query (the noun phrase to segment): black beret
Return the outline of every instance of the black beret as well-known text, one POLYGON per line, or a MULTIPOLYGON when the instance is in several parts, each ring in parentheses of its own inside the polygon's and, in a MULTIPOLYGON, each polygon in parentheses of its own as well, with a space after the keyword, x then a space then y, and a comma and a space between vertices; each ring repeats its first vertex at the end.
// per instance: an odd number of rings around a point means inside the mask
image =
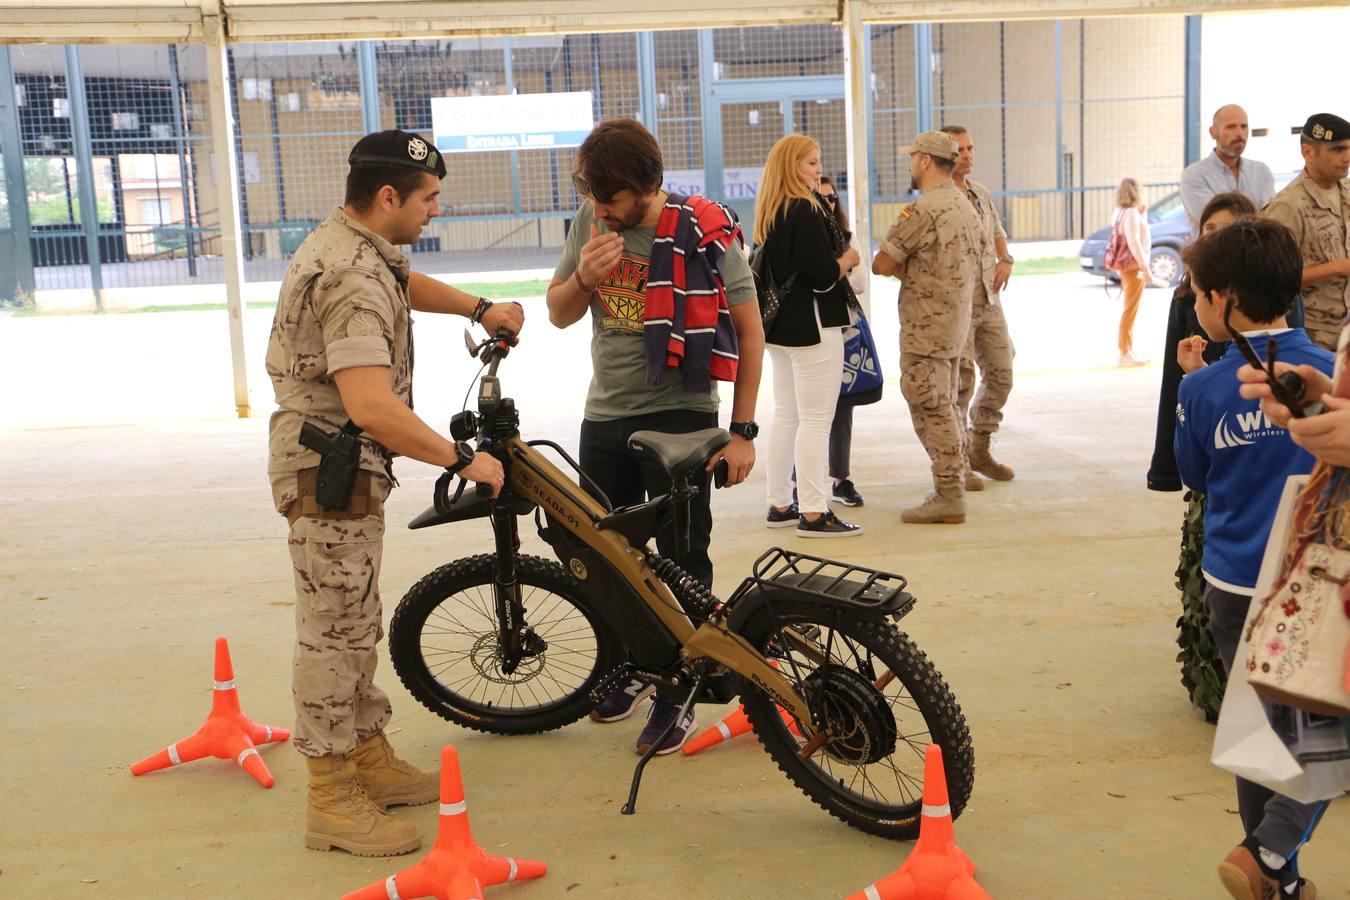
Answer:
POLYGON ((1350 140, 1350 123, 1338 116, 1327 113, 1319 113, 1309 117, 1302 128, 1301 137, 1310 141, 1325 143, 1335 143, 1350 140))
POLYGON ((443 158, 432 143, 415 133, 395 129, 368 134, 353 147, 348 159, 350 166, 394 166, 432 174, 439 180, 446 176, 446 168, 443 158))

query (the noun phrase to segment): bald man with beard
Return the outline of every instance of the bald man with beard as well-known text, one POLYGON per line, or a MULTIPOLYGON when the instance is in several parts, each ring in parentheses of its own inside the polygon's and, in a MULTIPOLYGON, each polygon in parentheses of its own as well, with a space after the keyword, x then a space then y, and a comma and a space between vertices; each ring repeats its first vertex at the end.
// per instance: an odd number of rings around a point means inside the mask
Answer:
POLYGON ((1247 196, 1259 211, 1275 196, 1274 177, 1268 166, 1256 160, 1243 160, 1242 155, 1249 140, 1248 114, 1240 106, 1229 104, 1215 111, 1209 133, 1215 142, 1214 150, 1209 156, 1190 165, 1184 170, 1181 180, 1181 198, 1193 230, 1206 204, 1217 194, 1239 192, 1247 196))

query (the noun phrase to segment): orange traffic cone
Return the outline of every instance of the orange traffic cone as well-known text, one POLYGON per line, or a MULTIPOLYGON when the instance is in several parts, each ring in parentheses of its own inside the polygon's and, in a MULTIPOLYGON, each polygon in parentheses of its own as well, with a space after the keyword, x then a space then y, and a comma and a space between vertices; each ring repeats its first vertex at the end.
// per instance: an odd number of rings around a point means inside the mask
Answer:
POLYGON ((289 730, 254 723, 241 712, 227 641, 221 637, 216 640, 213 696, 212 709, 206 721, 196 733, 133 765, 130 770, 134 776, 210 756, 223 759, 232 759, 265 788, 273 787, 274 780, 255 746, 289 739, 289 730))
POLYGON ((927 747, 920 833, 914 849, 899 869, 890 875, 850 896, 847 900, 989 900, 990 896, 974 881, 975 865, 956 845, 941 750, 935 743, 927 747))
MULTIPOLYGON (((707 748, 739 736, 751 730, 751 725, 742 705, 713 726, 687 742, 682 749, 684 755, 691 756, 707 748)), ((793 733, 800 736, 800 731, 794 718, 780 706, 778 712, 793 733)))
POLYGON ((344 896, 342 900, 393 900, 397 898, 432 897, 442 900, 482 900, 484 887, 517 880, 538 878, 546 874, 547 866, 542 862, 490 855, 477 844, 471 833, 457 753, 451 744, 442 749, 439 828, 436 841, 427 856, 414 866, 344 896))

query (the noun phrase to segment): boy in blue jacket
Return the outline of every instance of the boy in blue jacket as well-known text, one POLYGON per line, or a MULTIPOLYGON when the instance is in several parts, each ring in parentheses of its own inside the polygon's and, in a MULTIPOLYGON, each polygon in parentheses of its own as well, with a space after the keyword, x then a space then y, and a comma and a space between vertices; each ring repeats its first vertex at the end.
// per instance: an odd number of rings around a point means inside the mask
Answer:
MULTIPOLYGON (((1241 399, 1236 372, 1246 361, 1236 345, 1210 366, 1200 358, 1203 341, 1193 338, 1180 342, 1177 359, 1188 372, 1180 384, 1174 449, 1182 482, 1207 496, 1202 571, 1211 630, 1226 670, 1231 670, 1280 496, 1288 476, 1310 472, 1315 460, 1263 415, 1258 401, 1241 399)), ((1307 364, 1331 375, 1335 356, 1311 342, 1302 329, 1287 328, 1285 316, 1299 291, 1303 269, 1302 256, 1291 232, 1272 220, 1241 219, 1191 245, 1185 256, 1195 290, 1197 319, 1207 335, 1218 342, 1240 332, 1263 355, 1269 339, 1276 341, 1278 359, 1292 365, 1307 364)), ((1296 853, 1313 831, 1327 804, 1303 804, 1238 777, 1237 800, 1246 838, 1221 863, 1218 876, 1234 898, 1315 899, 1316 887, 1298 875, 1296 853)))

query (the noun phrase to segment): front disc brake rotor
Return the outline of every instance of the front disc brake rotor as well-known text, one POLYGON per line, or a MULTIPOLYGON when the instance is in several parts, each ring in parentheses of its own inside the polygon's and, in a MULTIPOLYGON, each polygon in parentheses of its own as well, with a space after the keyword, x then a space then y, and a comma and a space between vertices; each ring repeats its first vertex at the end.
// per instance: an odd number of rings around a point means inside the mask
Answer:
POLYGON ((824 749, 832 758, 854 765, 865 765, 880 761, 895 752, 898 733, 894 715, 884 696, 866 677, 851 669, 828 664, 815 671, 803 683, 804 692, 812 709, 814 719, 822 723, 830 736, 824 744, 824 749))

